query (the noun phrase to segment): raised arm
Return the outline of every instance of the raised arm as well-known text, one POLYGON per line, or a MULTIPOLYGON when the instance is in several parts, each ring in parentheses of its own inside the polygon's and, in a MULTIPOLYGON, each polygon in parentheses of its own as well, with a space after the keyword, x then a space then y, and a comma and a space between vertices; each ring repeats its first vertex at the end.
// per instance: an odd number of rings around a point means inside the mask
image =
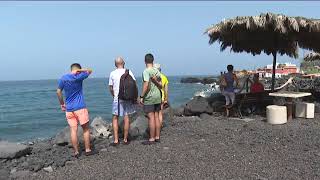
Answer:
POLYGON ((94 71, 92 69, 88 68, 85 68, 77 70, 77 72, 88 72, 86 73, 90 74, 94 71))
POLYGON ((66 109, 65 102, 64 102, 62 90, 58 88, 57 91, 57 95, 60 105, 62 111, 66 111, 66 109))

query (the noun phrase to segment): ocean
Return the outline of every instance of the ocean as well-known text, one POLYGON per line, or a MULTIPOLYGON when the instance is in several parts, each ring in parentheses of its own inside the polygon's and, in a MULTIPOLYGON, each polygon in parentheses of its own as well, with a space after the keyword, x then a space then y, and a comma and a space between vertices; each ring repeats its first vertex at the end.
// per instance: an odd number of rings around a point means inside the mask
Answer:
MULTIPOLYGON (((0 82, 0 140, 5 140, 18 142, 22 142, 53 137, 56 133, 67 125, 65 118, 65 114, 61 111, 56 94, 57 80, 36 80, 34 81, 14 81, 0 82)), ((90 113, 90 120, 98 116, 103 117, 106 121, 111 122, 111 110, 112 98, 109 92, 108 86, 108 82, 106 78, 90 78, 84 81, 84 89, 85 101, 90 113)), ((207 92, 210 87, 209 85, 196 84, 184 84, 180 83, 181 77, 171 76, 169 79, 169 101, 172 107, 177 107, 185 103, 189 100, 196 94, 200 94, 203 92, 207 92)), ((136 79, 141 90, 141 78, 136 79)))

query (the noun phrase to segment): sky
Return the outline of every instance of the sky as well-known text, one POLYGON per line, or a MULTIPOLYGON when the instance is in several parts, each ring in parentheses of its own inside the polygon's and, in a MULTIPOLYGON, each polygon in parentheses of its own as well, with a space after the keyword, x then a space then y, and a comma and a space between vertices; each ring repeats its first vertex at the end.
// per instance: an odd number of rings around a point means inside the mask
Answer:
MULTIPOLYGON (((268 1, 228 2, 184 2, 180 1, 174 2, 124 2, 37 2, 0 2, 0 81, 23 80, 54 79, 60 78, 64 73, 68 73, 70 64, 77 62, 94 70, 93 77, 107 77, 114 68, 114 59, 118 56, 123 56, 126 62, 126 67, 132 70, 136 76, 140 76, 144 68, 144 54, 151 53, 155 56, 155 61, 161 64, 163 72, 168 75, 214 75, 225 69, 227 64, 233 64, 236 69, 252 69, 272 63, 272 57, 263 54, 255 56, 244 53, 232 53, 228 49, 220 53, 219 44, 208 45, 209 37, 203 34, 210 25, 218 23, 224 19, 247 15, 257 15, 268 12, 281 13, 290 16, 302 16, 316 18, 320 18, 319 10, 320 2, 283 2, 268 1)), ((299 61, 285 56, 278 57, 279 62, 288 62, 299 63, 299 61)), ((300 57, 306 52, 301 50, 300 57)))

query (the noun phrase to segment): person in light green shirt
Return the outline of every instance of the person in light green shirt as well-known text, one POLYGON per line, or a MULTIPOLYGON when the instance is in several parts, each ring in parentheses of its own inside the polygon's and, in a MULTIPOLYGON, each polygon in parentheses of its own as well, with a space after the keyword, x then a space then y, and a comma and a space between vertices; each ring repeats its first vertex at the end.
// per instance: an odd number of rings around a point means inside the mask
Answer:
POLYGON ((161 91, 162 87, 161 78, 160 72, 155 68, 154 69, 153 64, 154 58, 152 54, 146 54, 145 59, 146 68, 143 72, 143 83, 142 90, 140 98, 140 103, 143 104, 143 109, 146 114, 147 114, 148 118, 149 130, 150 135, 148 141, 143 142, 144 145, 148 145, 153 144, 156 142, 160 142, 160 131, 161 127, 159 117, 159 112, 161 109, 161 91))
POLYGON ((161 90, 157 87, 155 83, 153 83, 151 79, 151 81, 149 80, 153 77, 161 78, 161 74, 160 73, 157 69, 153 67, 148 67, 150 68, 146 68, 143 72, 143 80, 144 82, 148 82, 149 88, 148 86, 148 90, 143 99, 144 106, 145 105, 152 105, 161 104, 162 98, 161 90))

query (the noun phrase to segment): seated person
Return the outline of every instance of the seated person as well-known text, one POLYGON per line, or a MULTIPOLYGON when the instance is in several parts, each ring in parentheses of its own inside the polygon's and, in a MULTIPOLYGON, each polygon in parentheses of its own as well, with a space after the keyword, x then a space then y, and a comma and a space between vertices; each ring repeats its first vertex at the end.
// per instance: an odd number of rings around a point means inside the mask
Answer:
POLYGON ((250 92, 253 93, 259 93, 257 94, 256 95, 256 103, 253 104, 251 108, 252 112, 260 111, 258 112, 262 111, 263 107, 262 105, 263 103, 263 95, 260 93, 264 92, 264 86, 259 80, 259 74, 254 74, 253 81, 253 83, 251 80, 251 85, 250 92))
POLYGON ((253 93, 259 93, 264 91, 264 86, 259 80, 259 74, 254 74, 253 81, 251 85, 250 92, 253 93))

